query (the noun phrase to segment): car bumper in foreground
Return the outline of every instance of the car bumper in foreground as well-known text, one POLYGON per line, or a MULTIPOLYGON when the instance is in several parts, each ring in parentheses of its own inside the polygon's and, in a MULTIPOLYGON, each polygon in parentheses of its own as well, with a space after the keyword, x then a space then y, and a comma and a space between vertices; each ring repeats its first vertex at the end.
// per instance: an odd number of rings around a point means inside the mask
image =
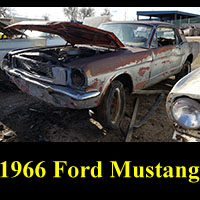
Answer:
POLYGON ((181 133, 179 133, 179 132, 175 130, 172 138, 173 139, 179 142, 200 142, 200 139, 199 139, 195 137, 191 136, 181 133))

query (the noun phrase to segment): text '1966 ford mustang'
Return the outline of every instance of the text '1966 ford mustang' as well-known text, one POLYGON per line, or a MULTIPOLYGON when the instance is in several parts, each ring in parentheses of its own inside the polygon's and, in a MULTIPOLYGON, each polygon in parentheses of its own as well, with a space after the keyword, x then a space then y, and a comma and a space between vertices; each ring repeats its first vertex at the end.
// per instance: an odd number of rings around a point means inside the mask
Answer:
POLYGON ((117 22, 110 22, 102 24, 97 28, 92 27, 81 24, 68 22, 31 22, 16 23, 6 28, 13 29, 24 29, 35 30, 59 35, 66 40, 66 45, 41 48, 32 48, 12 51, 7 54, 3 60, 1 68, 5 73, 22 91, 39 98, 58 107, 65 107, 75 109, 86 109, 95 108, 98 117, 103 126, 114 129, 119 128, 119 124, 125 113, 127 91, 130 93, 147 88, 175 74, 177 81, 191 71, 191 64, 199 52, 199 43, 195 42, 187 42, 183 34, 176 26, 166 23, 153 21, 117 22))

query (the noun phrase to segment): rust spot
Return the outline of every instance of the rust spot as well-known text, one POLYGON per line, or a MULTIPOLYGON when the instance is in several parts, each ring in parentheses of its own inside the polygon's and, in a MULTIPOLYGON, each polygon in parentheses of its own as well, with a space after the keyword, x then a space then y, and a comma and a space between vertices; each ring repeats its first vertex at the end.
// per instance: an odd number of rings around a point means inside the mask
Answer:
POLYGON ((165 76, 169 73, 167 72, 168 71, 164 72, 160 75, 162 76, 166 77, 165 76))
POLYGON ((162 64, 169 63, 171 62, 168 60, 166 60, 162 62, 162 64))
POLYGON ((145 76, 143 75, 147 72, 145 71, 149 71, 150 68, 148 67, 143 67, 141 69, 140 67, 138 74, 141 76, 145 76))
POLYGON ((29 88, 28 87, 24 85, 20 85, 20 88, 23 92, 28 93, 29 93, 29 88))
POLYGON ((87 76, 90 76, 91 74, 90 70, 87 70, 86 73, 87 76))
POLYGON ((169 71, 171 72, 169 73, 173 73, 175 70, 175 69, 173 69, 169 71))
POLYGON ((98 79, 96 78, 94 82, 95 83, 93 83, 90 85, 88 85, 86 90, 97 88, 98 83, 98 79))
POLYGON ((134 90, 138 90, 143 89, 146 82, 147 81, 143 81, 138 83, 137 83, 135 87, 134 86, 134 90))
POLYGON ((100 84, 99 91, 102 92, 104 83, 104 82, 103 80, 100 84))
POLYGON ((74 106, 72 107, 77 108, 77 104, 73 103, 71 104, 74 106))
POLYGON ((72 63, 74 67, 75 65, 80 66, 82 65, 83 70, 88 74, 90 70, 91 76, 95 76, 106 73, 114 71, 119 68, 125 67, 133 62, 133 66, 137 64, 138 63, 142 63, 151 62, 152 51, 142 50, 144 51, 137 49, 137 52, 134 48, 131 52, 131 50, 119 50, 118 52, 110 53, 105 54, 98 57, 94 56, 95 57, 85 58, 78 61, 75 61, 72 63), (84 66, 83 63, 88 63, 84 66))
POLYGON ((163 53, 167 51, 172 51, 176 45, 171 45, 167 46, 164 46, 153 50, 154 54, 157 55, 161 53, 163 53))
POLYGON ((99 97, 93 102, 98 105, 100 101, 101 97, 99 97))

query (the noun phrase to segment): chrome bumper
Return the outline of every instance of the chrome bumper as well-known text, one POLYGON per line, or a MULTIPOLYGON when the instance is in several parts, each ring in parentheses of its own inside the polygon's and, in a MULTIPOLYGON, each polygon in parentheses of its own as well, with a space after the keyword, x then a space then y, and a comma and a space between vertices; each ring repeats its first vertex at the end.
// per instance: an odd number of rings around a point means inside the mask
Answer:
POLYGON ((31 83, 40 87, 47 90, 49 92, 53 93, 57 93, 65 95, 75 100, 80 101, 86 100, 92 98, 94 98, 100 95, 100 92, 81 93, 76 92, 72 90, 66 89, 60 89, 53 86, 50 86, 44 83, 39 82, 26 77, 21 73, 19 72, 15 69, 11 69, 7 68, 6 70, 4 67, 4 69, 8 75, 11 75, 19 78, 26 81, 27 82, 31 83))
POLYGON ((30 76, 28 77, 18 70, 16 69, 3 68, 6 73, 10 78, 12 82, 16 84, 19 89, 28 94, 36 97, 48 103, 52 104, 57 107, 62 107, 74 109, 85 109, 97 107, 99 102, 98 101, 100 93, 101 92, 93 92, 87 93, 76 91, 70 88, 63 86, 59 86, 48 83, 44 81, 38 80, 31 77, 30 76))
POLYGON ((194 137, 184 134, 180 133, 175 130, 172 138, 173 139, 179 142, 200 142, 200 139, 194 137))

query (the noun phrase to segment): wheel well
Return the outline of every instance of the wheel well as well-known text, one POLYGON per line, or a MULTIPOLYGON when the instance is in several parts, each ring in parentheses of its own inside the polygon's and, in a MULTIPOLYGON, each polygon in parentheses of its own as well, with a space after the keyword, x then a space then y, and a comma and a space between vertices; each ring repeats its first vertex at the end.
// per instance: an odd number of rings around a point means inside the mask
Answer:
POLYGON ((131 93, 133 88, 133 85, 132 80, 130 76, 131 75, 125 74, 121 74, 123 75, 120 75, 113 80, 118 80, 123 84, 124 88, 128 88, 128 92, 131 93))
POLYGON ((189 61, 191 64, 193 61, 193 55, 191 54, 187 57, 186 61, 189 61))

